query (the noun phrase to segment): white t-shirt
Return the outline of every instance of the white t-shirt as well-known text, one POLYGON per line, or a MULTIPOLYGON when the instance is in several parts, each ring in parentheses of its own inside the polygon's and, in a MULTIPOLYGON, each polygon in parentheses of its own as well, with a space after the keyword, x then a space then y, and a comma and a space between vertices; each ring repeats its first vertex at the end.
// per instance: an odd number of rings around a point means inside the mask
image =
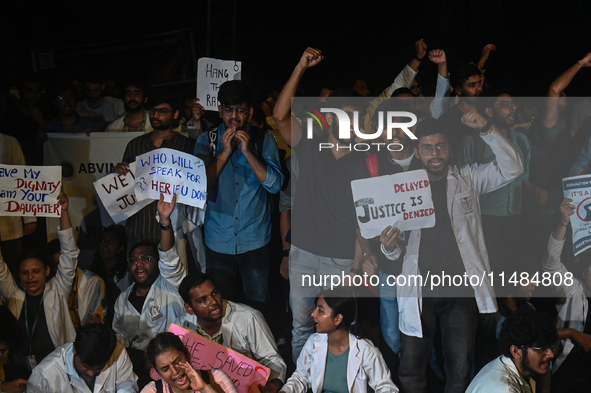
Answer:
POLYGON ((90 118, 100 123, 105 123, 108 125, 119 117, 124 114, 125 110, 123 101, 120 99, 112 97, 103 97, 104 99, 103 105, 97 108, 90 108, 85 99, 79 102, 76 110, 80 116, 90 118))

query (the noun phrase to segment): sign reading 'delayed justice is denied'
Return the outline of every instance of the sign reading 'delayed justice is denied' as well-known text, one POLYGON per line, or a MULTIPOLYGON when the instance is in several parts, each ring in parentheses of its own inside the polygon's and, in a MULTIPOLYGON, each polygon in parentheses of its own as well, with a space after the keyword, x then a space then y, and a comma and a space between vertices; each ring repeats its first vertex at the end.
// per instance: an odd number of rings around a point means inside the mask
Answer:
MULTIPOLYGON (((251 359, 233 350, 208 339, 192 331, 183 328, 175 324, 171 324, 168 331, 173 333, 180 337, 183 343, 187 349, 191 358, 191 365, 197 370, 203 370, 218 369, 224 371, 232 380, 236 388, 239 393, 250 393, 249 388, 254 385, 265 385, 270 375, 270 369, 251 359)), ((152 369, 151 375, 155 380, 160 377, 156 371, 152 369)))
POLYGON ((125 175, 120 175, 116 173, 108 175, 94 182, 94 187, 106 210, 112 218, 114 222, 118 224, 139 211, 152 202, 149 198, 141 201, 137 200, 134 192, 135 176, 135 168, 136 162, 129 163, 129 172, 125 175))
POLYGON ((575 207, 575 211, 571 218, 571 222, 573 237, 573 243, 574 255, 576 256, 591 247, 591 175, 581 175, 563 179, 563 190, 565 198, 571 198, 575 207))
POLYGON ((134 189, 137 200, 152 199, 159 199, 162 192, 166 202, 171 202, 173 194, 177 194, 177 203, 203 208, 206 200, 207 181, 204 162, 195 156, 172 149, 160 148, 136 157, 136 168, 134 189))
POLYGON ((34 166, 0 165, 0 215, 11 216, 30 216, 59 217, 61 213, 61 209, 57 199, 61 189, 62 178, 61 177, 61 167, 57 166, 34 166))
POLYGON ((435 218, 430 186, 426 171, 421 169, 397 174, 370 178, 352 181, 351 183, 357 218, 362 236, 367 239, 377 236, 388 226, 396 227, 402 231, 416 229, 433 227, 435 223, 435 218))

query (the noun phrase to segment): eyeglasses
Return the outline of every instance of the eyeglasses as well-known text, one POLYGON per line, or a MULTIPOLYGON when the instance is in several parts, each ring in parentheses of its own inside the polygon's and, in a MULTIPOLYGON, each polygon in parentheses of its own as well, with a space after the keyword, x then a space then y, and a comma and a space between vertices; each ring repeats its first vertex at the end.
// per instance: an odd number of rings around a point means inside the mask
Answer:
POLYGON ((239 116, 243 116, 248 110, 247 108, 242 108, 234 106, 224 106, 223 109, 224 113, 228 114, 229 115, 233 114, 235 111, 239 116))
POLYGON ((497 104, 495 104, 504 109, 511 107, 509 106, 514 106, 516 110, 519 106, 519 102, 513 101, 502 101, 498 103, 497 104))
POLYGON ((56 97, 58 101, 68 101, 72 102, 76 100, 76 97, 73 95, 60 95, 56 97))
POLYGON ((449 147, 448 143, 441 143, 434 146, 435 145, 424 145, 419 148, 419 149, 423 155, 428 156, 433 156, 434 154, 435 149, 437 150, 438 154, 444 154, 448 152, 449 147))
POLYGON ((151 108, 149 109, 148 110, 149 114, 153 116, 154 114, 158 113, 158 115, 163 116, 165 116, 172 112, 172 110, 171 109, 161 108, 151 108))
POLYGON ((139 262, 144 262, 147 266, 156 261, 156 258, 150 255, 144 255, 146 256, 141 256, 136 258, 134 257, 127 259, 129 266, 137 266, 139 262))
POLYGON ((526 347, 528 346, 524 346, 521 348, 525 349, 529 348, 534 350, 538 352, 540 355, 544 357, 549 355, 550 351, 551 349, 553 353, 556 353, 554 346, 550 346, 536 347, 532 346, 526 347))

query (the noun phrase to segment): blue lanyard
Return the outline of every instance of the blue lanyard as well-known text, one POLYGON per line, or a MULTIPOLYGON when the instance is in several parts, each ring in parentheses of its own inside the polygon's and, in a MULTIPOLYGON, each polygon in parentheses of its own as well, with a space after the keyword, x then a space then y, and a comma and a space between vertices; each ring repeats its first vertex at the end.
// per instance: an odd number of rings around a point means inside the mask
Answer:
POLYGON ((31 349, 31 344, 33 340, 34 331, 35 331, 39 313, 40 310, 43 305, 44 298, 45 294, 45 291, 41 300, 39 304, 39 307, 36 314, 34 323, 32 329, 32 331, 29 330, 29 323, 28 314, 27 299, 28 297, 25 293, 25 300, 24 304, 25 310, 25 322, 27 337, 27 338, 29 342, 30 351, 31 349))

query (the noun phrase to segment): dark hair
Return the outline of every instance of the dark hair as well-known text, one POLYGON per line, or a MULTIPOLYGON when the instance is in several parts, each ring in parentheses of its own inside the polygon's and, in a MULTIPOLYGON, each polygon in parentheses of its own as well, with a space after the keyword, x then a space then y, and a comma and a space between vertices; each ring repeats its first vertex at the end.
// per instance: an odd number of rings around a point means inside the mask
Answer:
POLYGON ((125 91, 128 87, 133 86, 137 88, 141 89, 145 97, 148 97, 150 92, 150 88, 151 84, 145 79, 141 77, 133 77, 126 80, 123 86, 123 96, 125 93, 125 91))
POLYGON ((357 312, 357 303, 354 294, 350 289, 341 287, 331 290, 327 290, 323 292, 316 299, 316 303, 321 296, 332 310, 332 316, 335 317, 340 314, 343 318, 341 323, 338 327, 338 329, 343 329, 360 338, 359 327, 355 320, 357 312))
POLYGON ((128 255, 131 256, 132 252, 137 248, 139 247, 146 246, 152 248, 152 249, 157 257, 159 257, 158 248, 157 249, 157 244, 151 241, 147 240, 143 240, 134 244, 131 248, 128 255))
POLYGON ((117 345, 116 335, 112 329, 106 325, 102 324, 89 324, 79 328, 74 344, 74 348, 78 357, 86 366, 97 367, 106 365, 111 357, 117 345))
POLYGON ((66 92, 71 91, 77 99, 77 91, 75 87, 71 81, 60 81, 54 85, 51 90, 51 95, 52 99, 57 100, 57 97, 64 94, 66 92))
POLYGON ((91 265, 88 269, 101 277, 106 283, 111 279, 113 274, 119 279, 123 278, 127 274, 128 268, 126 251, 127 249, 127 236, 125 230, 125 226, 115 224, 103 229, 99 237, 99 243, 96 248, 100 247, 100 238, 106 233, 112 233, 119 242, 122 249, 117 255, 117 261, 112 271, 108 273, 98 250, 95 254, 91 265))
POLYGON ((41 77, 38 73, 34 72, 29 72, 25 74, 24 74, 19 77, 18 84, 18 88, 19 90, 23 90, 25 85, 27 82, 36 83, 42 86, 43 86, 43 81, 41 77))
POLYGON ((378 116, 380 112, 397 111, 410 111, 411 109, 408 100, 406 100, 392 96, 392 98, 387 99, 379 104, 375 110, 372 117, 372 124, 377 126, 379 120, 378 116))
POLYGON ((49 262, 49 258, 46 252, 38 248, 34 248, 26 250, 20 255, 19 262, 19 266, 24 260, 29 259, 36 259, 43 263, 44 267, 47 267, 51 265, 49 262))
POLYGON ((493 108, 499 96, 506 94, 513 97, 513 91, 506 87, 495 87, 484 91, 480 95, 476 101, 476 108, 483 116, 486 108, 493 108))
POLYGON ((203 284, 204 282, 209 281, 215 286, 215 284, 211 277, 204 273, 198 272, 186 276, 182 281, 178 288, 178 292, 184 302, 190 305, 191 303, 191 296, 190 291, 194 288, 199 286, 203 284))
POLYGON ((164 90, 160 90, 152 93, 148 96, 148 101, 147 106, 150 108, 163 104, 169 104, 173 112, 179 110, 180 106, 180 96, 172 92, 164 90))
POLYGON ((402 87, 397 89, 392 93, 391 97, 397 97, 403 94, 409 94, 414 97, 414 95, 412 91, 408 88, 404 87, 402 87))
POLYGON ((8 308, 4 305, 0 305, 0 342, 6 343, 9 349, 19 347, 24 341, 23 331, 19 328, 17 320, 8 308))
POLYGON ((104 83, 104 79, 105 79, 100 71, 96 69, 92 69, 88 70, 84 73, 82 82, 85 83, 96 84, 100 84, 104 83))
POLYGON ((464 82, 473 76, 482 76, 482 71, 473 63, 462 62, 456 65, 453 70, 450 74, 450 80, 452 88, 454 88, 457 86, 462 86, 464 82))
POLYGON ((161 354, 169 349, 174 349, 186 355, 190 359, 189 353, 187 349, 179 337, 173 333, 169 332, 163 332, 156 335, 149 343, 147 349, 147 356, 148 368, 152 367, 156 369, 155 359, 161 354))
POLYGON ((443 122, 433 118, 428 118, 418 123, 415 135, 418 139, 414 140, 416 146, 418 146, 420 139, 424 137, 437 134, 441 134, 447 138, 449 143, 451 143, 448 131, 443 122))
POLYGON ((252 107, 253 97, 252 92, 246 85, 243 81, 237 80, 231 80, 223 83, 220 87, 218 93, 218 100, 220 104, 225 105, 238 105, 244 103, 246 103, 249 108, 252 107))
POLYGON ((501 347, 505 356, 510 357, 511 353, 510 349, 513 345, 520 348, 525 347, 539 346, 541 347, 554 345, 559 339, 556 328, 552 320, 542 313, 530 310, 512 312, 503 323, 500 338, 501 347))

